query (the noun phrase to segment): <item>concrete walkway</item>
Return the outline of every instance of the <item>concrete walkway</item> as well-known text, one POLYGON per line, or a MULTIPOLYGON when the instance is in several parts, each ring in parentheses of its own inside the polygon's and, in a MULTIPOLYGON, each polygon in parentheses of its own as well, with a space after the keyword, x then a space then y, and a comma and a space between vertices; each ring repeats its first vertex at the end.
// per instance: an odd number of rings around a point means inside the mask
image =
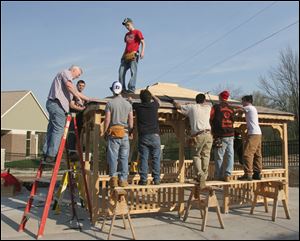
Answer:
MULTIPOLYGON (((192 209, 186 223, 179 220, 176 212, 163 213, 159 214, 136 215, 132 215, 132 219, 136 234, 137 239, 158 240, 200 240, 204 239, 239 240, 257 239, 274 240, 299 240, 299 188, 290 188, 290 192, 289 208, 292 219, 290 220, 286 219, 281 202, 279 204, 276 222, 271 222, 271 214, 272 206, 269 207, 269 213, 265 213, 263 205, 255 208, 255 215, 249 215, 250 207, 246 207, 230 210, 229 214, 222 215, 225 226, 225 229, 221 229, 218 222, 216 213, 213 211, 209 212, 208 217, 207 226, 205 232, 201 232, 201 221, 199 210, 192 209)), ((87 214, 81 207, 76 208, 80 214, 82 231, 70 229, 72 227, 77 227, 76 222, 67 222, 71 217, 70 208, 64 207, 64 214, 56 215, 51 211, 47 221, 43 239, 81 240, 100 239, 107 239, 109 228, 107 224, 105 231, 101 232, 99 228, 100 224, 93 228, 88 221, 87 214)), ((21 233, 17 231, 24 209, 28 192, 23 189, 23 193, 11 198, 1 197, 1 240, 30 240, 34 239, 38 228, 36 220, 29 220, 26 226, 26 231, 21 233)), ((131 234, 130 229, 124 231, 122 220, 118 219, 115 226, 112 239, 131 239, 131 234)))

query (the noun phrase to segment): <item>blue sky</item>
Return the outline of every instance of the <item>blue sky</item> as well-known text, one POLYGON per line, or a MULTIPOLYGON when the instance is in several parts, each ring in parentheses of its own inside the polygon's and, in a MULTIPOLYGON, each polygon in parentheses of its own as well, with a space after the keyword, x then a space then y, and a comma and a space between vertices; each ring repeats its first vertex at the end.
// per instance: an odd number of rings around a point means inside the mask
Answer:
POLYGON ((85 93, 89 96, 101 98, 110 95, 109 87, 113 81, 117 80, 120 58, 125 46, 123 41, 126 30, 121 24, 122 20, 126 17, 132 18, 136 28, 142 31, 146 41, 145 58, 139 63, 138 72, 137 89, 158 82, 174 82, 184 87, 202 91, 212 90, 221 85, 227 85, 242 89, 245 94, 259 89, 258 80, 260 75, 266 75, 272 66, 276 66, 278 62, 279 51, 289 46, 299 52, 299 23, 266 41, 224 63, 206 71, 208 67, 265 37, 299 19, 299 2, 277 2, 250 21, 228 35, 195 57, 191 57, 217 39, 273 2, 113 2, 5 2, 1 3, 1 90, 32 90, 40 102, 44 106, 53 79, 56 73, 74 64, 82 66, 84 73, 82 77, 87 83, 85 93), (173 67, 187 60, 189 60, 175 68, 173 67))

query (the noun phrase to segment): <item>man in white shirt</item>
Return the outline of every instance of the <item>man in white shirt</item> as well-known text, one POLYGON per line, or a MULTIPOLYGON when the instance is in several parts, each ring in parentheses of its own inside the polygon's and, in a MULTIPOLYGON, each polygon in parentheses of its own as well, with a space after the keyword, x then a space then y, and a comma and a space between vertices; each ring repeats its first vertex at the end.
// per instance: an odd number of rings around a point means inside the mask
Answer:
POLYGON ((211 105, 205 102, 205 94, 198 94, 196 97, 196 104, 190 104, 182 105, 176 102, 174 102, 176 108, 181 110, 182 114, 188 116, 191 128, 191 135, 194 140, 194 144, 195 152, 193 159, 195 170, 195 178, 200 184, 200 189, 206 188, 205 181, 208 175, 208 169, 212 144, 211 126, 209 121, 210 119, 211 105))
POLYGON ((253 101, 252 95, 243 96, 242 99, 243 108, 239 110, 244 111, 247 125, 247 137, 244 149, 244 155, 243 153, 244 163, 244 175, 237 180, 246 180, 250 181, 253 179, 260 180, 261 178, 262 163, 261 144, 262 133, 259 125, 257 109, 252 105, 253 101))

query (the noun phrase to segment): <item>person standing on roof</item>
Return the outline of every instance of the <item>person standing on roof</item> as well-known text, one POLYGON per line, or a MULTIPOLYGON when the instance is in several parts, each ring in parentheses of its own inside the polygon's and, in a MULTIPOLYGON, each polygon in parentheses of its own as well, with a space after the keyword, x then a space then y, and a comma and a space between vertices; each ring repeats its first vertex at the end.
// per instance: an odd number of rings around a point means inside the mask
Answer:
POLYGON ((124 52, 121 59, 121 64, 119 68, 119 82, 122 84, 123 92, 134 93, 136 84, 137 72, 137 66, 139 58, 143 59, 144 57, 145 41, 142 32, 134 28, 133 21, 129 18, 125 18, 122 23, 128 31, 125 36, 124 40, 126 45, 124 52), (131 73, 131 78, 128 84, 128 90, 126 90, 126 85, 125 81, 126 73, 129 68, 131 73), (140 55, 139 51, 140 43, 142 46, 140 55))

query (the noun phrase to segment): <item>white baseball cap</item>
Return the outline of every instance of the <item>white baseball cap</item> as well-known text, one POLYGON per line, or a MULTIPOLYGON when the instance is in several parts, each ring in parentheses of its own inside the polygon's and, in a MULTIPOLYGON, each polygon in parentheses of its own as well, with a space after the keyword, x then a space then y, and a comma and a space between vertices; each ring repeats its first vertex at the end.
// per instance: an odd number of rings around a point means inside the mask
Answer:
POLYGON ((110 88, 111 91, 115 94, 120 94, 122 91, 122 86, 120 82, 118 81, 114 81, 116 82, 113 82, 111 87, 110 88))

